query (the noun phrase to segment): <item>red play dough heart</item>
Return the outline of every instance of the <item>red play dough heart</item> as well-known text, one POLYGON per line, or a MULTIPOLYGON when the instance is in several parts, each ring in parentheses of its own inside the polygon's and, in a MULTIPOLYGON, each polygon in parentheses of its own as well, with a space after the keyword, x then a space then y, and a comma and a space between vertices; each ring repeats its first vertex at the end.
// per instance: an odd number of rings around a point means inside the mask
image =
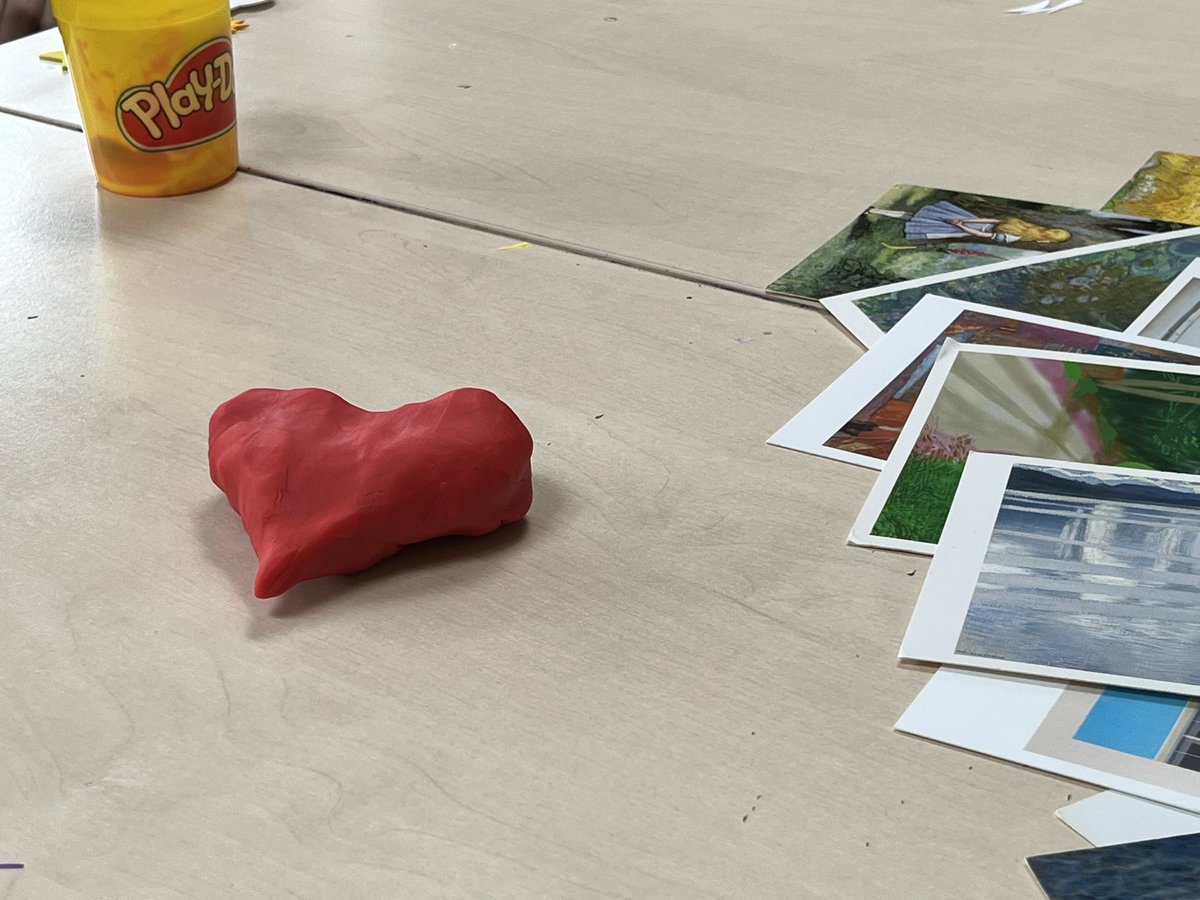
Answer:
POLYGON ((333 574, 349 574, 368 568, 406 545, 444 535, 483 535, 524 517, 532 503, 531 436, 516 414, 493 393, 475 388, 459 388, 432 399, 381 412, 364 411, 325 389, 308 388, 293 390, 251 389, 221 404, 210 418, 209 457, 211 477, 240 515, 260 562, 253 591, 260 598, 275 597, 301 581, 333 574))

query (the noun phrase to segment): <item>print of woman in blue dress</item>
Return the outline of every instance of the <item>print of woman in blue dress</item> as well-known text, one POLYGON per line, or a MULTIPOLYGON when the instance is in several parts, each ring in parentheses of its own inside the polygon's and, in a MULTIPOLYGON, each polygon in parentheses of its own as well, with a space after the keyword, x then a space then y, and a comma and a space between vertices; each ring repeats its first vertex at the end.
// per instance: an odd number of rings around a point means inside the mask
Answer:
POLYGON ((982 218, 946 200, 921 207, 915 212, 870 208, 868 214, 904 220, 905 238, 910 241, 924 241, 978 240, 1002 244, 1021 242, 1036 243, 1064 243, 1073 236, 1067 229, 1042 226, 1014 217, 982 218))

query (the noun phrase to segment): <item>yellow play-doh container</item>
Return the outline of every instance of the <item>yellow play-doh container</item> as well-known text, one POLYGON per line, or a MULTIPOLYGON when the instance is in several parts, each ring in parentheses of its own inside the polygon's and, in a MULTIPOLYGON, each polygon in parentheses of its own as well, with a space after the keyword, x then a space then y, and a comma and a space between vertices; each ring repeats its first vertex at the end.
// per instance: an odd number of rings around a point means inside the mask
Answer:
POLYGON ((99 186, 117 193, 139 196, 165 196, 198 191, 223 182, 236 172, 238 161, 236 117, 229 5, 223 0, 51 0, 60 30, 91 157, 99 186))

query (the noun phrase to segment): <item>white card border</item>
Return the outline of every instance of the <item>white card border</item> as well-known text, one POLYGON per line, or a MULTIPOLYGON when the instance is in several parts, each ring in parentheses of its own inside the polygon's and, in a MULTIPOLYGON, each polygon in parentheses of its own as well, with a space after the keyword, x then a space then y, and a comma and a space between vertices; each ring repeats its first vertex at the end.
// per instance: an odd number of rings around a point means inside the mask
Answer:
POLYGON ((1200 797, 1079 764, 1032 752, 1025 748, 1068 685, 1064 682, 973 671, 946 666, 937 671, 894 726, 897 731, 947 744, 1192 812, 1200 813, 1200 797))
POLYGON ((898 654, 900 658, 942 663, 991 671, 1195 696, 1200 694, 1200 683, 1175 682, 970 655, 955 650, 1007 486, 1013 466, 1026 465, 1137 478, 1140 474, 1157 480, 1200 485, 1200 475, 1139 470, 1115 466, 973 452, 969 457, 946 524, 945 535, 938 547, 916 604, 898 654))
MULTIPOLYGON (((1139 334, 1151 326, 1157 317, 1189 283, 1200 278, 1200 257, 1186 267, 1151 304, 1134 321, 1129 327, 1129 332, 1139 334)), ((1180 343, 1176 346, 1188 346, 1180 343)))
MULTIPOLYGON (((884 467, 886 461, 826 446, 825 442, 871 401, 932 342, 964 312, 974 312, 1084 334, 1119 340, 1147 348, 1194 355, 1200 365, 1200 348, 1137 336, 1131 334, 944 297, 928 293, 894 328, 769 438, 767 444, 878 470, 884 467)), ((1200 261, 1195 264, 1200 274, 1200 261)))
POLYGON ((1095 846, 1109 846, 1146 840, 1200 833, 1200 815, 1119 792, 1108 790, 1060 808, 1054 813, 1059 820, 1095 846))

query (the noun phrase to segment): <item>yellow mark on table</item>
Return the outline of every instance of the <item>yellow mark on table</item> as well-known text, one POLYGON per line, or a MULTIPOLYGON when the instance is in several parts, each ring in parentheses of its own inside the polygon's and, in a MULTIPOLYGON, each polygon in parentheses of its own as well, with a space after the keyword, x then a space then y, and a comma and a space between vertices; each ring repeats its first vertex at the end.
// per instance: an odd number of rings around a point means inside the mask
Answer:
POLYGON ((231 18, 231 33, 236 33, 249 27, 249 23, 243 19, 237 18, 231 18))
POLYGON ((39 60, 54 62, 60 64, 63 71, 67 71, 67 64, 64 51, 49 51, 38 55, 39 60))
POLYGON ((524 249, 533 245, 529 242, 524 241, 496 248, 497 251, 502 251, 520 249, 524 249))

